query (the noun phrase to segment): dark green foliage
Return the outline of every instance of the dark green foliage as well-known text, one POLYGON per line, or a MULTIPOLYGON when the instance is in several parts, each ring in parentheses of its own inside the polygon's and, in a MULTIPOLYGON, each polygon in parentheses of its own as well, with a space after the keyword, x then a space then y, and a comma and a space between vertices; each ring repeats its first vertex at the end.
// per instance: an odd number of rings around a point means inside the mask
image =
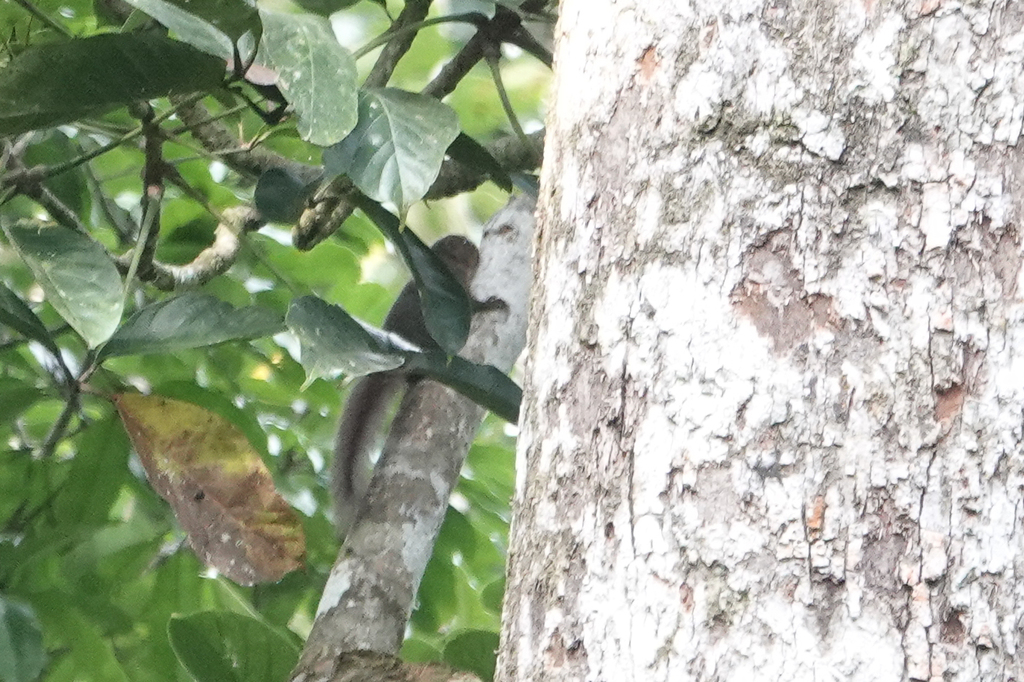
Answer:
POLYGON ((375 201, 391 203, 404 209, 424 196, 439 171, 446 151, 459 132, 457 116, 451 108, 433 98, 392 88, 360 92, 358 124, 345 138, 324 151, 325 170, 331 175, 347 175, 364 194, 375 201))
POLYGON ((452 158, 469 167, 487 174, 499 187, 506 191, 512 191, 512 181, 508 173, 482 145, 467 134, 461 132, 450 145, 447 151, 452 158))
POLYGON ((116 356, 138 354, 171 353, 186 349, 210 346, 228 341, 253 339, 270 336, 284 329, 283 319, 272 311, 254 305, 238 309, 212 296, 186 293, 176 297, 163 300, 140 309, 122 324, 103 346, 99 353, 99 359, 116 356))
POLYGON ((236 613, 220 611, 199 613, 189 616, 174 616, 169 622, 168 631, 172 645, 179 659, 197 682, 279 682, 285 679, 298 658, 298 648, 292 640, 263 621, 236 613))
POLYGON ((0 593, 0 678, 8 682, 29 682, 37 678, 44 665, 46 659, 39 624, 32 609, 23 603, 6 599, 0 593))
POLYGON ((216 89, 224 76, 224 62, 187 45, 153 33, 141 34, 107 34, 28 48, 6 66, 0 79, 0 135, 9 135, 69 122, 139 100, 216 89))

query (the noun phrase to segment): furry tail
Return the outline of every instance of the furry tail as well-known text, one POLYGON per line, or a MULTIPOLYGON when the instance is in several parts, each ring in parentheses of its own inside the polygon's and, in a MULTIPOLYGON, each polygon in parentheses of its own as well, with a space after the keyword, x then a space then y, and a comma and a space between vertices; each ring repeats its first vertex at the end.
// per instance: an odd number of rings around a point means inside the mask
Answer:
POLYGON ((392 403, 405 386, 406 376, 390 373, 369 374, 358 380, 350 392, 345 404, 336 439, 331 475, 331 486, 334 500, 335 524, 339 537, 344 537, 361 509, 372 472, 370 461, 383 431, 384 422, 392 403))

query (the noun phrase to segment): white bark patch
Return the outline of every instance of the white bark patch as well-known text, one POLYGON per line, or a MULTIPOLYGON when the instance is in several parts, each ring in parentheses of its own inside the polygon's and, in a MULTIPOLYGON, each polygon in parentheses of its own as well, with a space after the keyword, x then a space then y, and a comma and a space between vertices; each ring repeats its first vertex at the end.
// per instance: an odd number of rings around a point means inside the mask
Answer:
POLYGON ((1020 529, 1024 523, 1024 322, 1019 154, 1015 148, 1024 114, 1024 22, 1014 4, 853 4, 705 2, 632 8, 607 25, 613 4, 564 0, 563 35, 597 38, 588 48, 570 45, 571 69, 558 72, 558 91, 571 93, 553 109, 544 173, 550 193, 540 252, 544 290, 535 297, 529 448, 545 466, 527 473, 518 537, 536 561, 513 563, 508 608, 529 605, 531 642, 506 631, 506 642, 544 653, 517 671, 522 679, 653 680, 719 679, 982 680, 1024 676, 1017 651, 1024 591, 1020 529))
POLYGON ((831 117, 818 110, 807 111, 798 109, 792 112, 792 118, 800 132, 802 144, 811 152, 835 161, 839 159, 845 149, 845 137, 837 122, 831 117))
POLYGON ((927 249, 945 248, 949 242, 953 227, 951 220, 951 207, 948 187, 943 183, 926 183, 923 189, 922 200, 923 208, 920 221, 920 227, 925 236, 925 245, 927 249))
POLYGON ((332 571, 324 588, 324 591, 317 608, 316 617, 340 605, 341 600, 352 585, 351 576, 347 571, 332 571))
POLYGON ((893 101, 899 82, 899 72, 897 68, 897 57, 901 46, 898 40, 899 34, 904 27, 904 20, 900 15, 892 14, 874 26, 869 26, 860 37, 855 45, 849 66, 854 76, 848 86, 849 92, 863 98, 867 103, 874 104, 893 101))

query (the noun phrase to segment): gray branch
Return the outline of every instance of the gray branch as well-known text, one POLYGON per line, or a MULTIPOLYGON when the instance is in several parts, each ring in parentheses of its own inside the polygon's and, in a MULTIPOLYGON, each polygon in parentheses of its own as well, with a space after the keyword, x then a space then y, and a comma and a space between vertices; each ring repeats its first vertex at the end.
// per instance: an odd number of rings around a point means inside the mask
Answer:
MULTIPOLYGON (((315 671, 332 670, 332 662, 348 651, 368 650, 391 655, 399 650, 415 596, 447 509, 449 496, 483 415, 482 407, 438 384, 423 379, 410 390, 400 406, 372 480, 365 505, 350 533, 328 580, 312 631, 292 679, 315 679, 315 671)), ((471 291, 476 300, 500 299, 505 305, 476 315, 470 337, 463 354, 467 359, 509 370, 525 345, 527 304, 531 273, 530 258, 534 219, 534 200, 523 196, 514 198, 488 222, 481 246, 481 265, 471 291)))

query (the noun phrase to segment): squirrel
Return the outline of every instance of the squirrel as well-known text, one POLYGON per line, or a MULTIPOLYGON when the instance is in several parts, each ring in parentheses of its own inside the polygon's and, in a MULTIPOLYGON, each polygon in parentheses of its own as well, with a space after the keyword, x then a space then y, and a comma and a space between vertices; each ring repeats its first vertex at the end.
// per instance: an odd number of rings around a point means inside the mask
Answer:
MULTIPOLYGON (((331 486, 334 500, 335 524, 339 536, 344 536, 360 509, 371 475, 369 461, 383 428, 389 408, 416 376, 398 369, 370 374, 356 381, 343 408, 336 438, 331 474, 331 486)), ((382 328, 399 336, 425 350, 442 350, 428 333, 415 283, 409 281, 401 291, 384 320, 382 328)), ((465 236, 449 235, 435 242, 432 249, 467 291, 479 265, 479 251, 465 236)))

